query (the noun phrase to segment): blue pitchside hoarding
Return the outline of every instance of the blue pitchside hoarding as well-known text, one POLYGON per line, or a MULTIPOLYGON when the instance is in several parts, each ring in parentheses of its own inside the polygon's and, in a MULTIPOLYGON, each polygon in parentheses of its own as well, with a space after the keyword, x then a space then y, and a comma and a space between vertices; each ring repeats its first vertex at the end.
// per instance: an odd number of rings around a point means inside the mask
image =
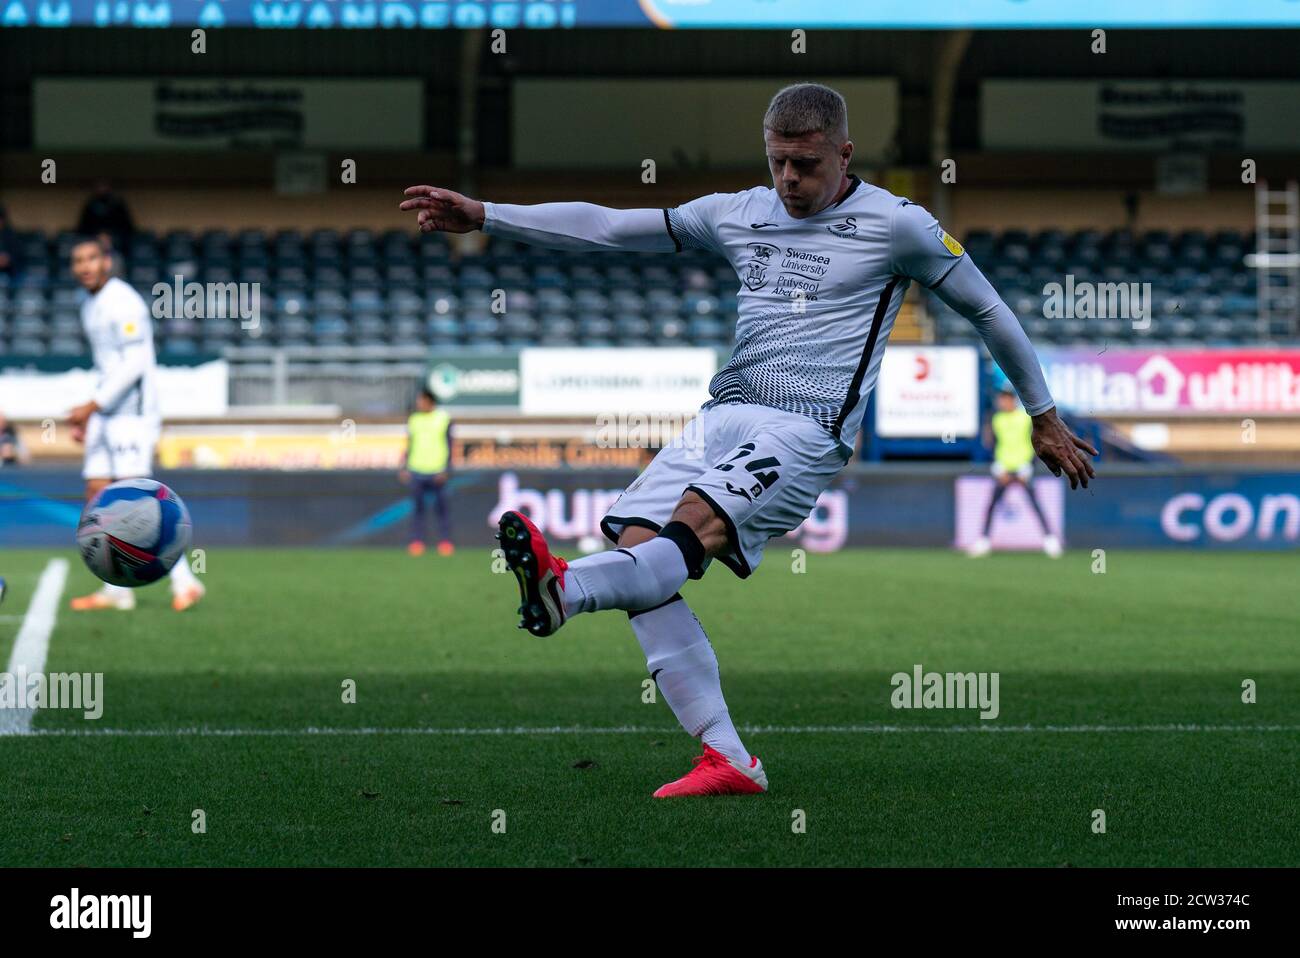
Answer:
MULTIPOLYGON (((1300 551, 1300 472, 1279 472, 1107 466, 1090 489, 1072 491, 1044 473, 1036 481, 1049 521, 1071 549, 1126 548, 1300 551)), ((181 493, 193 515, 196 547, 243 546, 400 546, 405 540, 411 505, 390 471, 177 470, 158 476, 181 493)), ((953 547, 973 521, 982 524, 991 479, 985 465, 849 467, 824 494, 811 518, 784 542, 769 547, 826 552, 848 547, 953 547)), ((460 470, 448 481, 456 543, 468 547, 492 547, 495 518, 505 509, 525 510, 549 536, 567 544, 599 533, 599 521, 635 474, 633 470, 460 470)), ((71 547, 80 511, 82 482, 75 469, 15 469, 0 469, 0 556, 4 547, 71 547)), ((1037 548, 1041 529, 1023 497, 1008 494, 995 515, 993 537, 1009 548, 1037 548)))

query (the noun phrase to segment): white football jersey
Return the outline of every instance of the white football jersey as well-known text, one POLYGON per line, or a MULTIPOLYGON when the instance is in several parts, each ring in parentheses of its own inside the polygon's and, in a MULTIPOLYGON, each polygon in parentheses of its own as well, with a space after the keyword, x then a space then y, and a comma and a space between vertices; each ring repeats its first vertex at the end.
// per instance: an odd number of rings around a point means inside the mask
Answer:
POLYGON ((740 283, 734 355, 711 381, 709 406, 740 404, 766 406, 810 417, 830 433, 845 460, 851 454, 894 322, 910 283, 916 280, 969 320, 1015 387, 1027 412, 1034 416, 1051 408, 1053 401, 1032 347, 1015 317, 954 238, 924 208, 851 175, 849 188, 839 201, 802 220, 790 216, 771 187, 702 197, 671 209, 614 210, 582 202, 517 205, 484 203, 484 233, 556 249, 666 251, 699 247, 727 258, 740 283))
POLYGON ((841 200, 803 220, 789 216, 774 189, 762 186, 742 192, 705 196, 667 211, 669 233, 679 246, 707 249, 727 258, 740 279, 734 355, 710 384, 711 404, 744 403, 766 405, 811 417, 823 425, 848 453, 852 448, 896 316, 912 279, 934 288, 964 257, 963 247, 945 233, 927 210, 851 175, 851 187, 841 200))
POLYGON ((156 361, 150 312, 143 298, 126 281, 113 277, 96 293, 87 297, 80 308, 83 327, 91 348, 94 363, 99 379, 94 397, 104 415, 159 416, 156 377, 156 361))

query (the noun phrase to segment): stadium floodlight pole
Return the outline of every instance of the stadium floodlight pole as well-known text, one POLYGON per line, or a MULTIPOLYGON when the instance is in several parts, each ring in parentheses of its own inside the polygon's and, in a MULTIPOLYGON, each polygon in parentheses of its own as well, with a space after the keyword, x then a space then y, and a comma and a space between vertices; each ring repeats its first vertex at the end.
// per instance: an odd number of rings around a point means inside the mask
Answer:
POLYGON ((931 93, 931 151, 932 189, 931 204, 936 218, 941 222, 951 222, 950 191, 941 174, 945 160, 951 159, 949 133, 958 72, 972 36, 972 30, 945 31, 941 36, 936 68, 934 72, 931 93))

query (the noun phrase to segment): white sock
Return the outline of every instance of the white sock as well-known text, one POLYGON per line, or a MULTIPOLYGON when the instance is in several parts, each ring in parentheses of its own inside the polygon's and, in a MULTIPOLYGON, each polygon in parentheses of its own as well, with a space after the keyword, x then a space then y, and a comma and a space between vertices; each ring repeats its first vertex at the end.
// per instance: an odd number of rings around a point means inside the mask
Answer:
POLYGON ((132 594, 132 590, 128 587, 104 583, 99 591, 103 595, 112 598, 118 598, 132 594))
POLYGON ((686 582, 688 575, 686 562, 678 545, 670 539, 657 537, 633 546, 585 556, 571 562, 566 573, 564 595, 567 615, 609 609, 636 610, 653 608, 668 599, 686 582))
POLYGON ((169 573, 172 591, 176 593, 198 585, 198 581, 189 566, 187 556, 183 553, 173 566, 169 573))
POLYGON ((662 606, 633 614, 629 619, 647 660, 647 667, 677 719, 688 732, 736 763, 748 768, 752 758, 745 748, 731 719, 721 688, 717 658, 702 627, 683 599, 676 597, 662 606))

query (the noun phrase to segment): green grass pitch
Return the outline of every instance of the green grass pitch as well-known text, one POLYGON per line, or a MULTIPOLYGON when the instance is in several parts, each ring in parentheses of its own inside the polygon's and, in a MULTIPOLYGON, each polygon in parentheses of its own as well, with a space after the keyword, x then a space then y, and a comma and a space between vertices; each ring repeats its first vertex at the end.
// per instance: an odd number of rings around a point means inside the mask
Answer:
MULTIPOLYGON (((622 612, 581 617, 547 640, 516 631, 514 579, 493 573, 486 550, 413 559, 398 551, 210 550, 206 556, 208 600, 183 616, 171 611, 165 585, 142 590, 135 613, 71 614, 65 602, 95 585, 74 554, 46 670, 104 673, 105 715, 96 723, 64 710, 38 713, 35 735, 0 737, 5 793, 0 824, 0 865, 553 866, 1294 865, 1300 857, 1300 626, 1295 555, 1109 552, 1105 574, 1093 574, 1091 554, 1001 555, 978 561, 939 551, 880 550, 809 556, 802 575, 776 543, 756 576, 742 583, 720 566, 684 591, 716 646, 732 713, 768 769, 771 791, 760 797, 655 802, 650 791, 687 770, 698 749, 661 702, 643 703, 644 662, 622 612), (983 723, 973 711, 892 709, 890 676, 919 662, 926 670, 999 672, 1001 716, 983 723), (1257 683, 1257 704, 1242 703, 1243 680, 1257 683), (204 810, 206 834, 192 832, 193 810, 204 810), (1106 833, 1093 833, 1093 810, 1105 811, 1106 833), (342 686, 355 680, 356 704, 343 703, 342 686)), ((11 591, 0 611, 0 663, 6 660, 39 574, 53 553, 8 550, 0 558, 11 591)))

